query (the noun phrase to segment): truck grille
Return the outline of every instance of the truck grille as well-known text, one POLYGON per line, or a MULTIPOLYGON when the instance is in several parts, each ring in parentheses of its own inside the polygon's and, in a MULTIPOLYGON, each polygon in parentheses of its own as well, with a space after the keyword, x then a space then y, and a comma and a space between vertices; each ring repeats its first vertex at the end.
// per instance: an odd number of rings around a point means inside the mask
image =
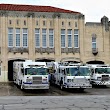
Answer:
POLYGON ((33 84, 42 84, 42 77, 33 77, 33 84))
POLYGON ((108 81, 109 79, 109 75, 102 75, 102 81, 108 81))
POLYGON ((79 79, 74 79, 74 83, 82 84, 86 83, 86 80, 81 78, 77 78, 79 79))

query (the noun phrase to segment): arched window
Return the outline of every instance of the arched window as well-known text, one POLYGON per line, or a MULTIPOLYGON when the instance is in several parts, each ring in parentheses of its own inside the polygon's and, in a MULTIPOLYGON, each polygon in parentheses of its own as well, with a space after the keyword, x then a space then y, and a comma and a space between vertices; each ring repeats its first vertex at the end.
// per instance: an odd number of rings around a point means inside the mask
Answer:
POLYGON ((96 34, 92 34, 92 48, 96 49, 97 48, 96 41, 96 37, 97 39, 96 34))

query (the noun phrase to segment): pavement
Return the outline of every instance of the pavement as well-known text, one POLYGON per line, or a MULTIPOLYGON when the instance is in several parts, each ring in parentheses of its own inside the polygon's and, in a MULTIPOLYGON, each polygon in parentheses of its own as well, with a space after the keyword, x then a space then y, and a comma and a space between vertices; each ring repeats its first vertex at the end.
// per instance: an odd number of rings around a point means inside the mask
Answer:
POLYGON ((58 88, 54 88, 52 87, 49 92, 44 92, 40 91, 36 93, 36 90, 34 94, 31 90, 28 94, 28 92, 24 92, 22 91, 18 88, 12 83, 1 83, 0 86, 0 110, 110 110, 110 87, 108 88, 97 88, 87 89, 86 92, 81 93, 77 93, 72 91, 62 91, 58 88))
POLYGON ((80 96, 6 96, 0 97, 0 110, 110 110, 110 95, 89 95, 83 96, 84 95, 80 96))

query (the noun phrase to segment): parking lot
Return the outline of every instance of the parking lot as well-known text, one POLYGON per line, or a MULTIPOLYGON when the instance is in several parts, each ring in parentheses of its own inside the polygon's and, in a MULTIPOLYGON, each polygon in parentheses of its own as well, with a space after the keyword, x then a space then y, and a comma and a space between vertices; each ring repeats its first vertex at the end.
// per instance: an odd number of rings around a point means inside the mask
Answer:
POLYGON ((0 96, 73 96, 77 95, 75 96, 80 95, 109 95, 110 93, 110 87, 94 87, 90 89, 86 89, 82 92, 78 90, 74 89, 68 90, 60 90, 60 88, 56 86, 54 87, 55 86, 50 86, 50 88, 47 92, 47 90, 26 90, 24 91, 20 90, 20 88, 13 84, 13 82, 9 83, 1 83, 0 86, 0 96))

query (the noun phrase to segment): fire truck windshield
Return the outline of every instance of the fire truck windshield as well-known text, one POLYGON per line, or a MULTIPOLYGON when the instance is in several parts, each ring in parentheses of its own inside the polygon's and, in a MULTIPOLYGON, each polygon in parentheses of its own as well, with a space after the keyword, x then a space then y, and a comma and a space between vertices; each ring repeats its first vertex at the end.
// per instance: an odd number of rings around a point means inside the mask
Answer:
POLYGON ((25 75, 47 75, 47 68, 26 68, 25 71, 25 75))
POLYGON ((67 70, 67 75, 72 76, 76 76, 78 72, 78 68, 76 67, 72 67, 74 68, 69 68, 65 69, 67 70))
POLYGON ((79 68, 80 76, 89 76, 91 72, 89 68, 85 67, 86 68, 83 67, 81 67, 79 68))
POLYGON ((82 67, 76 68, 78 67, 74 68, 67 68, 67 74, 70 76, 89 76, 91 71, 89 70, 91 69, 84 67, 86 68, 82 67))
POLYGON ((110 66, 109 68, 105 68, 105 73, 106 73, 110 74, 110 66))
POLYGON ((110 74, 110 68, 96 68, 95 71, 95 73, 102 74, 106 73, 107 75, 107 73, 110 74))

